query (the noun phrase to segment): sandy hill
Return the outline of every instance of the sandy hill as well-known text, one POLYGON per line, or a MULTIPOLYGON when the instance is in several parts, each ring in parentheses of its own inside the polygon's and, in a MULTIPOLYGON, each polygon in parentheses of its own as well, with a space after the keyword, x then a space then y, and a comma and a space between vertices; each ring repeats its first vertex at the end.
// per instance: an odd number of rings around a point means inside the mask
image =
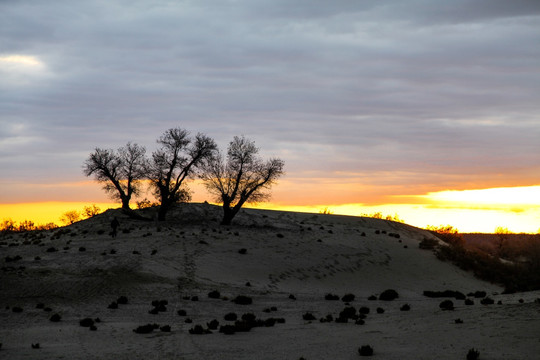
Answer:
MULTIPOLYGON (((368 344, 374 348, 374 356, 383 359, 465 359, 469 348, 477 348, 483 359, 533 359, 540 351, 539 292, 500 296, 500 287, 476 279, 470 274, 437 259, 431 251, 418 249, 420 240, 433 237, 429 232, 404 224, 379 219, 245 209, 239 214, 232 226, 219 226, 221 208, 206 204, 185 204, 170 212, 167 223, 146 222, 129 219, 116 209, 62 229, 41 233, 14 234, 1 239, 0 306, 0 359, 149 359, 351 359, 359 357, 358 348, 368 344), (475 305, 465 305, 465 300, 450 298, 455 310, 442 310, 438 305, 444 300, 423 296, 424 290, 441 291, 448 289, 468 293, 483 290, 496 304, 480 305, 481 298, 469 297, 475 305), (120 222, 119 234, 114 240, 109 234, 111 219, 116 216, 120 222), (394 289, 400 296, 392 301, 381 300, 380 295, 387 289, 394 289), (79 324, 84 317, 95 321, 95 332, 79 324), (346 307, 354 308, 346 323, 337 320, 346 307), (146 328, 147 334, 132 331, 147 324, 160 326, 146 328), (238 314, 238 324, 223 317, 229 313, 238 314), (253 314, 254 320, 241 321, 243 314, 253 314), (339 300, 325 300, 327 294, 337 295, 339 300), (347 294, 355 295, 346 303, 340 299, 347 294), (233 335, 222 334, 219 329, 223 331, 236 331, 233 335), (57 313, 60 321, 49 321, 57 313), (206 334, 189 334, 201 330, 206 334)), ((152 209, 147 209, 145 215, 151 216, 152 209)))

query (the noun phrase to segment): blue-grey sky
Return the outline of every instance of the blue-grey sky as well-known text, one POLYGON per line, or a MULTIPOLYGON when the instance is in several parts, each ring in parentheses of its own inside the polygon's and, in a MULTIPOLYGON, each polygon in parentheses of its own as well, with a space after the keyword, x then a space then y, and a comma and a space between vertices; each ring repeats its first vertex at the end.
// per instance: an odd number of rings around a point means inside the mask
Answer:
POLYGON ((155 147, 155 141, 166 129, 177 126, 209 135, 224 149, 233 136, 243 134, 256 142, 263 156, 278 156, 286 162, 286 175, 275 195, 302 203, 354 202, 383 203, 392 195, 422 195, 429 191, 540 184, 540 1, 474 0, 439 1, 431 0, 360 1, 284 0, 102 1, 28 1, 2 0, 0 10, 0 202, 40 200, 91 200, 76 184, 86 180, 80 166, 95 147, 117 148, 130 141, 145 145, 150 153, 155 147))

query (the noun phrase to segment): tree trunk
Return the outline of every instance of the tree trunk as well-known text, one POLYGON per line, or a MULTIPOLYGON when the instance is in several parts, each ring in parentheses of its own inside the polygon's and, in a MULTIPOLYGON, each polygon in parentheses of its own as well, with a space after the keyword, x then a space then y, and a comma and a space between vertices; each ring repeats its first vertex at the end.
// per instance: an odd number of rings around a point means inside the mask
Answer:
POLYGON ((231 225, 232 220, 236 214, 233 209, 225 206, 223 208, 224 212, 223 217, 221 223, 221 225, 231 225))
POLYGON ((123 196, 122 198, 121 196, 122 204, 122 209, 127 210, 131 210, 129 205, 130 199, 127 197, 123 196))
POLYGON ((168 207, 167 203, 162 203, 159 208, 158 211, 158 221, 165 221, 166 219, 166 214, 168 210, 169 206, 168 207))

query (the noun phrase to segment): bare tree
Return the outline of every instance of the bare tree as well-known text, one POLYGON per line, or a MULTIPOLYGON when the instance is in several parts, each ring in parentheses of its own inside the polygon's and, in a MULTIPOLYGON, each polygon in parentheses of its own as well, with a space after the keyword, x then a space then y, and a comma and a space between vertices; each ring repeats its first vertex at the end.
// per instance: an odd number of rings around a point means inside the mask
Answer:
POLYGON ((129 143, 124 147, 122 147, 117 150, 96 148, 83 165, 83 171, 86 176, 94 175, 95 179, 99 182, 104 184, 103 188, 114 199, 121 201, 123 210, 130 211, 130 201, 133 196, 139 194, 141 180, 144 179, 147 161, 145 156, 146 150, 145 148, 136 144, 129 143))
POLYGON ((235 136, 229 145, 226 159, 219 153, 207 161, 201 176, 208 191, 215 196, 216 201, 223 204, 223 214, 222 225, 229 225, 244 203, 254 203, 266 200, 271 196, 268 191, 271 187, 283 173, 284 162, 277 158, 271 158, 265 162, 257 156, 259 151, 254 142, 242 137, 235 136))
POLYGON ((60 221, 67 225, 70 225, 80 220, 80 216, 81 216, 79 212, 75 210, 71 210, 66 212, 61 216, 60 221))
POLYGON ((190 198, 189 191, 185 186, 184 181, 192 176, 199 166, 216 151, 217 147, 213 139, 203 134, 197 134, 194 139, 190 138, 189 134, 186 130, 178 128, 170 128, 156 141, 161 147, 152 154, 152 160, 148 168, 148 172, 147 176, 154 188, 154 195, 160 200, 160 206, 158 212, 158 220, 162 221, 166 219, 166 214, 173 204, 190 198))

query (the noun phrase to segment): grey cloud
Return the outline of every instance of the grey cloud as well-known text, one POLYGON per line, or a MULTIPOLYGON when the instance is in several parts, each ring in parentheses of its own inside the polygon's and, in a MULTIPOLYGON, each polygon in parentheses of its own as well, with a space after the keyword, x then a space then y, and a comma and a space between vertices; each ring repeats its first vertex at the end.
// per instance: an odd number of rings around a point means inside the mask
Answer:
POLYGON ((153 148, 156 137, 169 127, 182 126, 194 132, 203 131, 224 145, 235 135, 243 134, 254 139, 265 153, 284 156, 291 178, 306 173, 322 175, 337 173, 363 174, 390 170, 416 172, 418 181, 428 172, 445 173, 447 168, 465 178, 473 171, 485 172, 485 176, 500 176, 502 182, 516 171, 538 176, 539 161, 540 107, 539 31, 538 2, 477 1, 462 1, 452 3, 427 1, 362 2, 354 1, 246 1, 127 2, 123 1, 38 3, 3 2, 0 8, 0 56, 13 53, 38 56, 47 66, 48 76, 34 80, 31 86, 15 86, 0 82, 0 119, 3 130, 21 123, 31 138, 41 140, 22 144, 14 133, 0 130, 0 146, 9 146, 11 152, 0 154, 4 177, 35 176, 31 169, 50 161, 51 172, 45 178, 67 177, 80 178, 80 164, 95 146, 116 148, 131 140, 153 148))

